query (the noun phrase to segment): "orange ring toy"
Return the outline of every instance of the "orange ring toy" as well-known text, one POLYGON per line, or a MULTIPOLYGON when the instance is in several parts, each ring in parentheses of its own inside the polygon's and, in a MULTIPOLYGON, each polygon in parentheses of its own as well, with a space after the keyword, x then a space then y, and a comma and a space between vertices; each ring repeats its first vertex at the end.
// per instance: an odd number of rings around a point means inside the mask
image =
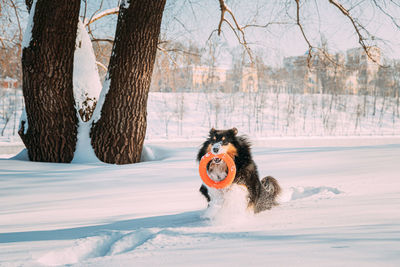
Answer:
POLYGON ((199 166, 199 173, 201 178, 206 185, 217 189, 221 189, 226 187, 230 185, 233 181, 235 177, 236 173, 236 168, 235 164, 233 160, 229 155, 224 153, 215 155, 209 152, 208 153, 204 155, 201 159, 199 166), (219 158, 221 159, 227 164, 228 168, 228 174, 225 179, 219 182, 214 181, 208 176, 207 171, 207 166, 208 162, 212 160, 214 158, 219 158))

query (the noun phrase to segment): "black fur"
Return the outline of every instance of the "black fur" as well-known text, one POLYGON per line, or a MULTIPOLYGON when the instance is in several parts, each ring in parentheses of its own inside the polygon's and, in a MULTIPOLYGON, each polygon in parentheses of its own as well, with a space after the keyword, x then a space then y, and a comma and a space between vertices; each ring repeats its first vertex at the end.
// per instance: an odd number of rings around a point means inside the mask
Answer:
MULTIPOLYGON (((210 147, 217 142, 221 142, 223 146, 229 146, 231 143, 234 153, 236 149, 236 156, 234 156, 234 161, 236 165, 236 175, 233 182, 240 185, 244 185, 247 189, 249 194, 248 197, 249 200, 248 205, 256 213, 269 209, 273 206, 277 205, 276 198, 281 190, 279 185, 273 177, 269 176, 264 178, 260 181, 257 169, 257 167, 252 158, 250 144, 246 137, 242 136, 237 136, 237 129, 235 128, 227 130, 215 130, 214 128, 210 130, 208 139, 204 142, 197 155, 197 160, 200 161, 203 155, 207 153, 210 147)), ((204 195, 208 202, 212 201, 207 188, 203 183, 199 191, 204 195)))

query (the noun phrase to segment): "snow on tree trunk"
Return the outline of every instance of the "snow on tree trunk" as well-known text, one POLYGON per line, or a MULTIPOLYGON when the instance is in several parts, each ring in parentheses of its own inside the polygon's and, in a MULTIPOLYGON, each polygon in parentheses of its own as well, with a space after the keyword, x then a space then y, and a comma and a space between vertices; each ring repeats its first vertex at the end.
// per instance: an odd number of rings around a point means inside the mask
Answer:
POLYGON ((86 30, 84 25, 79 19, 77 33, 75 53, 74 56, 74 61, 73 80, 74 90, 75 106, 80 116, 83 121, 88 121, 91 117, 102 88, 96 62, 96 60, 89 35, 86 30))
POLYGON ((26 121, 22 121, 19 133, 27 149, 30 160, 50 162, 68 162, 72 160, 76 144, 77 126, 78 121, 74 107, 73 84, 73 62, 80 4, 79 0, 65 0, 59 1, 41 0, 33 3, 31 8, 32 18, 27 34, 32 34, 25 38, 22 56, 23 90, 26 112, 26 121), (30 123, 28 127, 26 122, 30 123))
POLYGON ((95 112, 95 122, 91 130, 92 145, 98 158, 104 162, 120 164, 136 163, 140 161, 147 124, 146 118, 147 114, 147 100, 156 52, 165 0, 141 0, 137 1, 122 1, 118 18, 117 27, 112 55, 110 59, 107 77, 103 87, 102 95, 95 112))
MULTIPOLYGON (((27 0, 26 2, 27 8, 29 11, 29 16, 27 25, 24 33, 22 42, 21 46, 21 50, 29 46, 32 36, 33 19, 35 12, 35 8, 37 0, 31 1, 27 0)), ((23 134, 27 133, 28 126, 29 127, 27 118, 25 105, 24 105, 22 113, 20 119, 19 129, 23 129, 23 134)))
POLYGON ((91 41, 83 23, 79 19, 77 33, 75 53, 74 56, 74 67, 73 76, 74 94, 76 109, 79 114, 77 114, 79 120, 76 150, 74 154, 73 162, 97 162, 99 161, 95 155, 91 144, 89 135, 92 122, 91 118, 102 88, 91 41))

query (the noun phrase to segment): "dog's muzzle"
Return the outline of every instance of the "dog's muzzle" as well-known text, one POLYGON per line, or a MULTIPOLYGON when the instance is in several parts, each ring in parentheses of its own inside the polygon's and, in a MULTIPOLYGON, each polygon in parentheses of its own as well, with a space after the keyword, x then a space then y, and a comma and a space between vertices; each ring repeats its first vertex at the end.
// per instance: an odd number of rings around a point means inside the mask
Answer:
POLYGON ((211 151, 212 153, 216 155, 224 152, 222 146, 221 142, 217 142, 219 143, 216 143, 212 146, 211 151))

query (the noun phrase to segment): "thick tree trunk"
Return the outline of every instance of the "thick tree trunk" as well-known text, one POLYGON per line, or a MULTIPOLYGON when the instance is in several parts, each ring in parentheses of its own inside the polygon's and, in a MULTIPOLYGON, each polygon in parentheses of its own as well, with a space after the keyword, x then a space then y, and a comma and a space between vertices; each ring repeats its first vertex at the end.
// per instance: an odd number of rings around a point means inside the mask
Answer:
POLYGON ((101 110, 101 117, 93 126, 91 132, 92 145, 97 157, 104 162, 122 164, 134 163, 139 162, 143 145, 147 123, 146 118, 148 93, 153 69, 165 0, 131 0, 126 4, 123 0, 120 9, 112 55, 110 59, 109 70, 105 84, 109 84, 109 89, 101 110))
MULTIPOLYGON (((77 118, 74 106, 73 87, 73 65, 75 45, 80 4, 80 0, 38 0, 35 7, 34 14, 31 40, 28 47, 24 47, 22 56, 23 88, 28 126, 22 121, 19 133, 28 151, 29 158, 34 161, 59 162, 68 162, 72 160, 76 144, 77 126, 77 118)), ((27 1, 28 5, 33 1, 27 1)))

